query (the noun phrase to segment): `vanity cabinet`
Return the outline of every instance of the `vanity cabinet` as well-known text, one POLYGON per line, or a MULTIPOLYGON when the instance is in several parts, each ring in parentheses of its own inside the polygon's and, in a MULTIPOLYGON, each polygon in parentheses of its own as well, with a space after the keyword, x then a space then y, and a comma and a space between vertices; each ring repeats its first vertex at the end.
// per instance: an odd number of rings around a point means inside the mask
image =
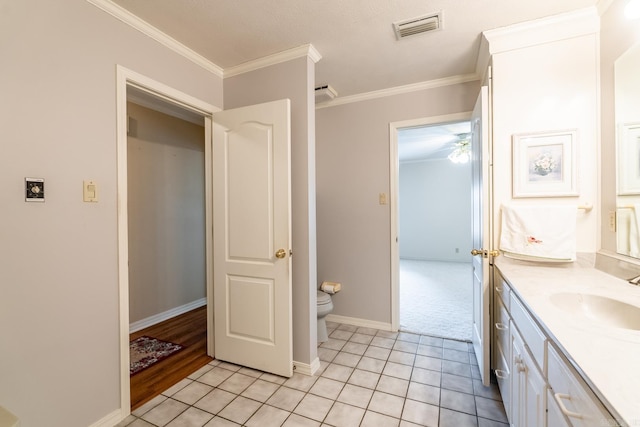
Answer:
POLYGON ((553 345, 549 345, 549 368, 548 377, 551 390, 549 394, 549 406, 555 406, 558 411, 565 416, 569 426, 584 427, 597 425, 612 426, 617 425, 602 404, 579 376, 553 345))
POLYGON ((546 394, 547 385, 545 379, 533 360, 532 356, 512 321, 511 332, 511 352, 512 356, 511 365, 511 411, 512 417, 511 422, 513 426, 542 427, 546 425, 546 394))
POLYGON ((494 325, 493 334, 492 363, 509 422, 512 427, 586 427, 598 425, 614 426, 618 425, 597 397, 544 332, 519 298, 511 285, 503 278, 498 270, 494 269, 493 315, 494 325))

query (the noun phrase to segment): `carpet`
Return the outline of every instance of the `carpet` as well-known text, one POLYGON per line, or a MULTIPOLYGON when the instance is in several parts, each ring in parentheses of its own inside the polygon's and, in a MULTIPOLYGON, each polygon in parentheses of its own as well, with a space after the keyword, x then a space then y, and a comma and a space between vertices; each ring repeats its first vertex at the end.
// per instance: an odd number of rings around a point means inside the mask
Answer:
POLYGON ((180 345, 165 341, 160 340, 146 336, 142 336, 130 342, 130 377, 177 352, 184 348, 180 345))
POLYGON ((466 263, 431 261, 420 261, 400 259, 400 329, 404 331, 459 340, 470 341, 472 337, 472 306, 473 302, 472 281, 472 270, 471 263, 466 263))

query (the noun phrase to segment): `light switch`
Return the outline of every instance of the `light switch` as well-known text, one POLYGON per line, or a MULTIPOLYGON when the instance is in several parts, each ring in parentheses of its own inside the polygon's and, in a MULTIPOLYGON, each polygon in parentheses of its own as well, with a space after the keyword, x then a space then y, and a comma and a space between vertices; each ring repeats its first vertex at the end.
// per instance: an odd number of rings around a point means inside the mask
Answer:
POLYGON ((379 193, 379 204, 382 205, 386 205, 387 203, 387 198, 386 193, 379 193))
POLYGON ((93 181, 83 181, 83 198, 84 202, 98 202, 98 191, 97 184, 93 181))
POLYGON ((616 215, 616 211, 610 211, 609 214, 609 228, 611 232, 615 232, 617 227, 616 215))

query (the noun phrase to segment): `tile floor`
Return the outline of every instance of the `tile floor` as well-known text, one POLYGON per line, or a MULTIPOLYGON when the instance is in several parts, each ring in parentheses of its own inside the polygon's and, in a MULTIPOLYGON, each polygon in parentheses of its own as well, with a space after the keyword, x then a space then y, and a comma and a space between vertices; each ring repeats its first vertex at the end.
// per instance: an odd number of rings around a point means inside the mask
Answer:
POLYGON ((324 426, 347 427, 412 427, 416 426, 453 427, 506 427, 506 417, 497 386, 484 387, 479 379, 479 371, 471 345, 464 342, 407 333, 395 333, 340 324, 328 323, 329 340, 317 348, 322 367, 315 376, 296 374, 288 379, 215 360, 140 408, 117 426, 138 427, 166 426, 171 427, 220 427, 237 426, 260 427, 315 427, 324 426))

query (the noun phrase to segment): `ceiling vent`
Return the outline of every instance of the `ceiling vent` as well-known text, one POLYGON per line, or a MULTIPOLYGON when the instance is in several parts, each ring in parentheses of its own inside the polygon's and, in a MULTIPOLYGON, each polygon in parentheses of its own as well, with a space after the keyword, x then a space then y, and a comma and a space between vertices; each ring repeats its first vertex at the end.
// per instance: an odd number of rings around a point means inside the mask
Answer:
POLYGON ((315 99, 316 103, 324 102, 329 101, 337 97, 337 93, 331 86, 327 85, 323 85, 315 88, 315 99))
POLYGON ((442 28, 442 12, 428 15, 394 23, 393 26, 398 40, 407 37, 424 33, 438 30, 442 28))

